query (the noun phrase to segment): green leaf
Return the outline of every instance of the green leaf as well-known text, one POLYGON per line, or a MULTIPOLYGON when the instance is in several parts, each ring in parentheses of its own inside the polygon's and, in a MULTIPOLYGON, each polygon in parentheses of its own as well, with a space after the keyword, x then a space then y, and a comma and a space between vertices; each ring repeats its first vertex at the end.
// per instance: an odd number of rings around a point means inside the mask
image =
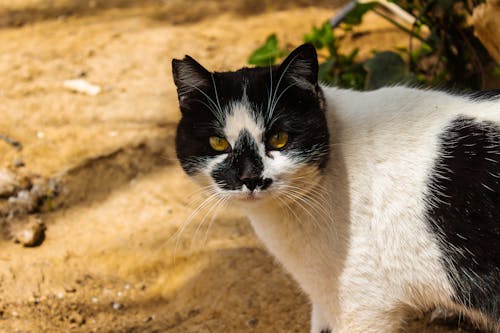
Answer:
POLYGON ((346 59, 346 63, 349 64, 353 64, 355 61, 355 59, 359 52, 359 50, 360 49, 356 48, 348 55, 347 55, 346 59))
POLYGON ((254 51, 250 56, 247 63, 258 66, 267 66, 271 65, 275 63, 277 59, 283 55, 283 51, 279 49, 277 36, 275 34, 271 34, 266 40, 263 45, 254 51))
POLYGON ((393 84, 400 83, 407 80, 407 71, 405 63, 399 54, 391 51, 385 51, 375 54, 375 56, 365 62, 364 67, 368 73, 365 84, 365 89, 370 90, 393 84))
POLYGON ((321 27, 317 28, 318 27, 313 27, 311 33, 304 35, 304 42, 312 44, 316 49, 327 48, 331 56, 337 56, 337 40, 330 25, 328 21, 325 21, 321 27))
POLYGON ((357 25, 361 23, 363 17, 367 12, 371 10, 377 6, 377 2, 360 3, 358 2, 353 10, 348 13, 344 18, 342 22, 348 25, 357 25))

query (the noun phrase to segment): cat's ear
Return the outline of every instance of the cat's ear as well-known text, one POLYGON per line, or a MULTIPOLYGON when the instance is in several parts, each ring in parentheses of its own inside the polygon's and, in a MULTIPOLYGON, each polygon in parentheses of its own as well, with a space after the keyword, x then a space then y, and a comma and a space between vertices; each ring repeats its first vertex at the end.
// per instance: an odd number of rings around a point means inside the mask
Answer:
POLYGON ((189 99, 189 94, 197 92, 202 92, 211 86, 211 73, 190 56, 186 55, 183 60, 173 59, 172 62, 172 70, 174 82, 176 86, 180 105, 184 106, 189 99))
POLYGON ((293 51, 291 53, 282 63, 279 68, 279 75, 288 81, 304 89, 311 89, 316 87, 318 78, 318 63, 316 50, 312 44, 307 43, 300 46, 293 51))

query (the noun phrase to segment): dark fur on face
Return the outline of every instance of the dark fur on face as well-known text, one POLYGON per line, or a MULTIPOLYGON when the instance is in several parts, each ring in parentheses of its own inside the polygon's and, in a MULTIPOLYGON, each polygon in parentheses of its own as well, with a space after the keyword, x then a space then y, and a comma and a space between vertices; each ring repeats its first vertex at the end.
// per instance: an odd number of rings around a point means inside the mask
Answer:
MULTIPOLYGON (((291 53, 280 66, 260 68, 243 68, 234 72, 209 72, 188 55, 182 60, 173 60, 172 64, 174 80, 177 88, 182 117, 178 127, 176 141, 177 155, 185 171, 193 176, 203 171, 211 176, 216 184, 224 190, 241 190, 244 184, 250 191, 267 189, 275 180, 283 178, 278 169, 270 171, 265 168, 273 168, 273 159, 286 157, 289 164, 315 166, 320 170, 324 168, 328 160, 329 144, 329 136, 325 115, 325 102, 317 80, 318 65, 316 53, 313 45, 305 44, 291 53), (243 126, 227 151, 218 152, 209 145, 209 137, 214 136, 224 138, 228 136, 227 130, 232 131, 227 122, 229 117, 234 116, 237 108, 243 107, 254 122, 250 129, 243 126), (274 149, 268 145, 269 138, 279 132, 286 132, 288 136, 288 143, 280 149, 274 149)), ((288 168, 282 165, 283 172, 288 168)))

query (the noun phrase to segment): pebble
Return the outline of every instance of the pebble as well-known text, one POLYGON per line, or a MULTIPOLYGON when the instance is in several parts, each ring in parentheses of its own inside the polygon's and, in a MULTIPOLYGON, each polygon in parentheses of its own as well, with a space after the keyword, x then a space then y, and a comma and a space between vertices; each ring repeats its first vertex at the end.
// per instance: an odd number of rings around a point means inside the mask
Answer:
POLYGON ((68 285, 64 285, 64 290, 68 293, 74 293, 76 292, 76 288, 74 286, 68 285))
POLYGON ((18 191, 16 196, 10 196, 8 200, 8 203, 15 206, 17 211, 22 212, 30 212, 36 207, 37 201, 38 198, 34 195, 31 194, 30 191, 26 190, 20 190, 22 191, 18 191))
POLYGON ((92 303, 98 303, 98 301, 99 301, 97 297, 92 297, 91 299, 92 303))
POLYGON ((15 233, 14 237, 15 241, 20 243, 26 247, 32 247, 37 246, 41 244, 43 240, 45 231, 45 226, 38 217, 34 219, 21 228, 15 233))
POLYGON ((17 168, 24 167, 25 165, 24 161, 21 159, 15 159, 13 162, 13 166, 17 168))
POLYGON ((19 184, 17 180, 15 175, 11 172, 6 170, 0 170, 0 197, 6 197, 12 195, 15 191, 19 184))
POLYGON ((77 92, 85 94, 92 96, 94 96, 100 93, 101 91, 101 87, 97 85, 92 84, 87 81, 83 79, 76 79, 72 80, 67 80, 63 82, 63 86, 68 89, 77 92))
POLYGON ((114 310, 119 310, 123 309, 124 305, 121 303, 116 302, 112 302, 111 304, 114 310))
POLYGON ((251 327, 253 327, 257 326, 257 325, 259 321, 257 318, 253 318, 249 320, 248 320, 247 324, 251 327))
POLYGON ((155 315, 151 315, 144 319, 144 322, 149 322, 155 320, 155 315))

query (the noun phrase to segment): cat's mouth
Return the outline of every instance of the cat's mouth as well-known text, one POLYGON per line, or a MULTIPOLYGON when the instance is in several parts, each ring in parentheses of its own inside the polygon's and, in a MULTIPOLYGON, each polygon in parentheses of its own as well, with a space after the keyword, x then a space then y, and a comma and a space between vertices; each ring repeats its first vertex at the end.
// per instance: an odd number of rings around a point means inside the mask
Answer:
POLYGON ((253 202, 258 201, 263 198, 263 194, 258 192, 252 192, 248 193, 243 193, 235 195, 234 194, 235 199, 236 199, 243 202, 253 202))

